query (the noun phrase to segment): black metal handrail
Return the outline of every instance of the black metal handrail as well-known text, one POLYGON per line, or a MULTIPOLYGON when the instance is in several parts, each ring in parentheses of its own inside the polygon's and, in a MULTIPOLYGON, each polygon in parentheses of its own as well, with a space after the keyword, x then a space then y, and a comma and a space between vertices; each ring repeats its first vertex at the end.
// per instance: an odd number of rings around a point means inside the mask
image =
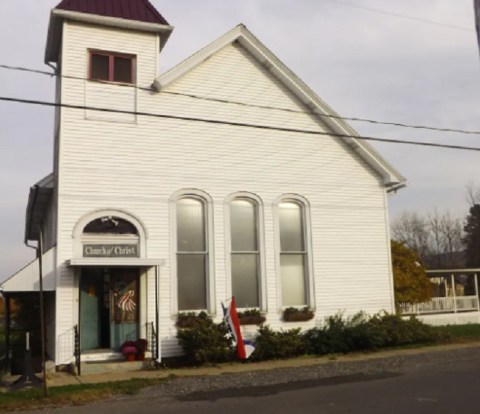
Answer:
POLYGON ((77 375, 81 376, 81 366, 80 345, 80 335, 78 325, 74 325, 74 349, 75 363, 77 374, 77 375))
POLYGON ((155 326, 153 322, 151 322, 147 324, 148 339, 148 346, 150 353, 151 351, 152 359, 156 361, 158 360, 158 336, 155 330, 155 326))

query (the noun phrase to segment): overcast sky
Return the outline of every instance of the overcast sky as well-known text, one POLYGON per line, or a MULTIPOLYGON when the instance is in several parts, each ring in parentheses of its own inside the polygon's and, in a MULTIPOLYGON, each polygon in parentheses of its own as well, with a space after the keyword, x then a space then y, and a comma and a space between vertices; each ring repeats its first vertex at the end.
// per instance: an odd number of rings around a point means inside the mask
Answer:
MULTIPOLYGON (((480 59, 474 31, 473 0, 406 0, 400 1, 370 0, 170 0, 152 0, 153 4, 175 29, 160 57, 161 73, 242 22, 290 68, 342 116, 480 131, 480 59)), ((0 281, 33 259, 33 251, 23 245, 25 211, 29 187, 52 171, 53 129, 53 111, 47 108, 0 101, 0 281)), ((429 212, 436 208, 463 217, 467 212, 464 187, 470 182, 480 186, 480 153, 389 144, 373 144, 408 180, 408 187, 389 199, 392 218, 404 211, 429 212)), ((0 0, 0 64, 49 70, 43 59, 50 11, 60 0, 0 0)), ((436 132, 352 122, 353 126, 360 134, 395 139, 419 140, 480 147, 480 136, 436 132)), ((54 101, 54 80, 45 76, 0 69, 0 96, 14 97, 54 101)))

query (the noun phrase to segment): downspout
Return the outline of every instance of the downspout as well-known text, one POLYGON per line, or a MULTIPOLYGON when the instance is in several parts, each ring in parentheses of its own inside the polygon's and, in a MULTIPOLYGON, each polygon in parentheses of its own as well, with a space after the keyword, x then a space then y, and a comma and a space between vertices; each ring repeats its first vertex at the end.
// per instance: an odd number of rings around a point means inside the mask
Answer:
POLYGON ((160 363, 160 350, 159 329, 159 311, 158 306, 159 308, 158 301, 158 265, 156 265, 155 268, 155 319, 156 327, 155 325, 156 335, 156 339, 155 360, 160 363))
POLYGON ((41 348, 42 367, 43 375, 43 391, 45 398, 48 394, 46 373, 45 354, 45 326, 44 309, 43 286, 43 265, 42 261, 43 257, 43 245, 42 240, 43 236, 41 228, 38 229, 38 245, 35 246, 28 244, 29 236, 29 228, 32 223, 32 219, 35 202, 38 196, 39 186, 36 185, 32 187, 33 191, 32 203, 28 205, 29 208, 27 225, 24 242, 27 247, 32 248, 36 250, 37 259, 39 260, 39 291, 40 313, 41 348))
POLYGON ((2 295, 4 299, 5 311, 5 319, 4 323, 5 329, 5 342, 4 340, 5 348, 5 358, 6 358, 4 367, 8 373, 11 373, 11 363, 12 357, 10 347, 10 335, 11 317, 10 296, 6 294, 6 293, 2 291, 2 295))
POLYGON ((38 256, 39 264, 39 290, 40 312, 40 318, 41 340, 41 356, 43 375, 43 386, 44 396, 47 397, 48 395, 47 381, 46 370, 46 361, 45 357, 46 349, 45 322, 44 298, 43 289, 43 235, 41 228, 39 226, 39 237, 38 246, 39 258, 38 256))

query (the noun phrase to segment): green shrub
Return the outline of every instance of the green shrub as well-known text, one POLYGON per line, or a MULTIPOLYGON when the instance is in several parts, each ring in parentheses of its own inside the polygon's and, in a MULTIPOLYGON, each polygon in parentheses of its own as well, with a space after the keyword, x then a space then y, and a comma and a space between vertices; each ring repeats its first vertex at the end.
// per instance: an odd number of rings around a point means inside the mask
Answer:
POLYGON ((385 332, 380 319, 378 316, 369 317, 365 314, 360 312, 352 317, 347 324, 346 329, 348 338, 349 336, 350 351, 366 351, 375 350, 384 346, 385 342, 385 332))
MULTIPOLYGON (((384 347, 391 347, 438 342, 445 339, 445 334, 440 333, 432 327, 423 323, 414 317, 406 320, 397 315, 381 314, 369 316, 361 312, 349 318, 344 318, 341 313, 325 318, 324 324, 320 327, 313 328, 303 333, 300 328, 287 330, 274 331, 268 325, 259 327, 258 334, 255 340, 255 350, 250 359, 256 361, 288 358, 306 354, 323 355, 337 353, 344 353, 375 350, 384 347)), ((234 355, 230 339, 226 337, 227 330, 224 324, 215 324, 206 313, 202 312, 198 315, 188 315, 192 327, 177 330, 177 337, 190 362, 195 364, 221 362, 231 360, 234 355)))
POLYGON ((438 342, 442 340, 442 336, 438 334, 433 327, 425 324, 413 316, 408 319, 403 319, 398 315, 386 314, 381 316, 382 325, 386 333, 386 338, 384 346, 388 347, 409 345, 413 344, 432 343, 438 342))
POLYGON ((345 353, 351 350, 350 338, 348 337, 346 329, 346 321, 343 319, 341 313, 336 315, 325 318, 325 323, 323 327, 309 329, 304 335, 306 339, 308 353, 311 353, 321 355, 332 353, 345 353))
POLYGON ((306 347, 306 353, 308 354, 325 355, 333 352, 329 335, 324 329, 318 328, 312 328, 305 332, 304 335, 306 347))
POLYGON ((232 359, 233 353, 231 345, 231 340, 227 335, 227 329, 223 323, 215 324, 205 312, 201 312, 195 319, 191 327, 178 330, 177 337, 189 361, 194 364, 224 362, 232 359))
POLYGON ((297 356, 305 354, 305 341, 300 328, 287 330, 275 331, 268 326, 260 326, 258 335, 255 340, 255 350, 251 357, 251 359, 256 361, 274 359, 283 359, 297 356))
POLYGON ((323 326, 319 328, 313 328, 304 333, 308 353, 320 355, 335 353, 343 353, 374 350, 384 347, 391 347, 408 345, 412 344, 433 343, 440 341, 442 337, 431 327, 414 318, 406 320, 397 315, 388 314, 369 316, 361 312, 346 320, 339 314, 326 318, 323 326))

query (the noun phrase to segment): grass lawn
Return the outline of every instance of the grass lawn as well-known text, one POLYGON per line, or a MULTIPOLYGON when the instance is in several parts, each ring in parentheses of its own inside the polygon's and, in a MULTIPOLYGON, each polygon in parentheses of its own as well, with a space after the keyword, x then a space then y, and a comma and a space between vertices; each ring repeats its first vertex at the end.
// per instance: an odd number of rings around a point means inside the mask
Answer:
POLYGON ((80 405, 85 403, 108 398, 117 395, 133 394, 146 387, 156 385, 169 379, 132 379, 130 380, 106 383, 70 385, 59 387, 52 387, 48 389, 48 397, 43 397, 43 388, 27 389, 14 392, 0 393, 0 412, 19 410, 30 410, 39 408, 80 405))
POLYGON ((438 326, 433 328, 438 332, 447 335, 451 338, 452 342, 466 342, 471 341, 480 340, 480 324, 467 324, 463 325, 454 325, 438 326))

